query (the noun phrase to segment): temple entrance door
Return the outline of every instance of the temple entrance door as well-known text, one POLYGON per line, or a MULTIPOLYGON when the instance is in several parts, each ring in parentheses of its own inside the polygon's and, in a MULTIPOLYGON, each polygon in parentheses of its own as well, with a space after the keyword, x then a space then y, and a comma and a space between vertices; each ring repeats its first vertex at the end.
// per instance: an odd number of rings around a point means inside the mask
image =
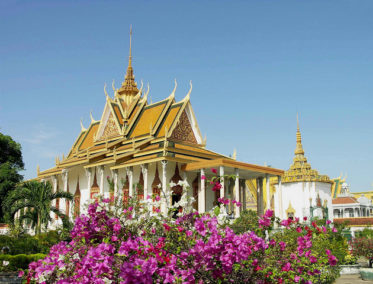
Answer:
POLYGON ((194 180, 192 184, 193 192, 193 198, 196 200, 193 203, 193 207, 197 212, 198 210, 198 183, 199 177, 197 174, 197 176, 194 180))
MULTIPOLYGON (((156 165, 156 170, 154 179, 152 183, 152 190, 153 200, 154 202, 157 196, 160 197, 161 191, 160 189, 161 185, 161 181, 159 177, 159 174, 157 164, 156 165)), ((158 207, 153 206, 153 213, 161 209, 158 207)))
MULTIPOLYGON (((173 205, 178 202, 180 201, 183 191, 183 190, 182 186, 178 184, 182 179, 179 173, 178 164, 176 164, 174 176, 170 180, 175 184, 177 184, 171 188, 172 193, 171 200, 171 204, 173 205)), ((182 212, 182 208, 181 206, 174 212, 173 217, 176 218, 178 212, 182 212)))
POLYGON ((129 196, 129 187, 128 176, 126 176, 126 180, 124 181, 122 181, 123 187, 122 189, 123 193, 123 204, 126 206, 128 206, 129 196))

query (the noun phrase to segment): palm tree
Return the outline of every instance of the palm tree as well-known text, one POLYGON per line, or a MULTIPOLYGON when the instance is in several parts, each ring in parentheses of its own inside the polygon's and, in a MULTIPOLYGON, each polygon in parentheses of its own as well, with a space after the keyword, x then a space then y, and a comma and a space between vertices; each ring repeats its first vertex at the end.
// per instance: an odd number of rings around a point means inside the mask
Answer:
POLYGON ((26 213, 22 216, 20 222, 27 218, 35 228, 35 233, 40 234, 43 223, 47 229, 48 223, 52 220, 50 212, 53 212, 65 222, 66 215, 63 213, 56 207, 52 205, 52 200, 60 199, 73 200, 73 197, 71 193, 59 191, 53 193, 52 185, 48 182, 29 181, 22 184, 15 190, 10 195, 6 200, 6 204, 11 216, 11 220, 14 221, 15 214, 21 210, 26 208, 26 213))

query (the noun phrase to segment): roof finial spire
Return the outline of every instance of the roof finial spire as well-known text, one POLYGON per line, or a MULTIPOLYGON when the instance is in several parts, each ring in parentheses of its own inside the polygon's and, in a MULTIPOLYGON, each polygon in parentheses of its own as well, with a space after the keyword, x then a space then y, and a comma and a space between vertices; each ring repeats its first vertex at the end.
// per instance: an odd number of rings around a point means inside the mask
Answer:
POLYGON ((301 154, 299 155, 304 155, 304 151, 302 145, 301 139, 301 135, 299 126, 299 122, 298 113, 297 114, 297 125, 296 142, 296 148, 295 153, 296 155, 301 154))
POLYGON ((131 49, 132 37, 132 23, 130 26, 130 37, 129 52, 129 66, 132 66, 132 53, 131 49))
POLYGON ((130 33, 129 54, 129 58, 128 65, 125 77, 121 87, 117 92, 119 96, 126 95, 135 96, 139 91, 136 84, 132 66, 132 24, 130 27, 130 33))

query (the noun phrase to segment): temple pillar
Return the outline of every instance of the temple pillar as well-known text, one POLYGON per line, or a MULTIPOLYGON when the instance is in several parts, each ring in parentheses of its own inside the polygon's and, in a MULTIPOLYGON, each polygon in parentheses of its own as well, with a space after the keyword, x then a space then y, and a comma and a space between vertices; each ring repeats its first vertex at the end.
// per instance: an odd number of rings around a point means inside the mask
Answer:
MULTIPOLYGON (((236 201, 241 202, 240 196, 240 192, 239 175, 239 170, 237 169, 235 169, 235 178, 234 193, 234 197, 236 201)), ((240 215, 240 207, 236 206, 235 207, 235 216, 237 219, 240 215)))
POLYGON ((127 167, 126 170, 128 179, 129 191, 129 197, 133 198, 133 168, 131 167, 127 167))
POLYGON ((279 201, 278 199, 279 211, 279 218, 282 219, 283 219, 283 208, 282 191, 282 177, 280 176, 278 176, 278 195, 279 201))
POLYGON ((256 181, 257 185, 257 212, 258 216, 260 216, 264 214, 263 201, 263 179, 261 176, 259 179, 258 177, 256 181))
POLYGON ((118 171, 117 169, 113 171, 114 187, 114 199, 119 197, 120 191, 119 192, 118 179, 118 171))
POLYGON ((266 210, 269 210, 270 208, 270 200, 271 202, 270 197, 270 179, 268 174, 266 174, 266 191, 267 199, 266 206, 266 210))
POLYGON ((198 212, 200 213, 204 213, 205 211, 205 188, 206 180, 205 171, 206 170, 202 169, 200 171, 200 185, 201 183, 200 189, 198 193, 198 212))
POLYGON ((104 166, 100 166, 98 167, 99 173, 99 181, 100 195, 104 196, 104 166))
POLYGON ((146 164, 142 165, 141 166, 141 170, 143 175, 144 181, 144 189, 143 187, 144 193, 144 200, 146 200, 149 194, 148 185, 148 165, 146 164))
POLYGON ((92 179, 92 173, 91 168, 87 168, 86 170, 85 168, 85 172, 87 179, 87 188, 90 192, 91 189, 92 181, 91 177, 92 179))
POLYGON ((162 185, 161 204, 161 211, 163 214, 167 214, 167 211, 169 207, 169 198, 167 188, 167 163, 169 162, 165 161, 162 161, 162 185))
POLYGON ((224 198, 225 196, 225 189, 224 174, 224 167, 222 166, 220 166, 219 175, 220 173, 220 183, 222 187, 221 186, 220 193, 220 198, 224 198))
MULTIPOLYGON (((68 192, 68 171, 67 169, 63 169, 62 172, 63 191, 66 192, 68 192)), ((70 209, 71 208, 70 203, 70 201, 68 200, 66 200, 66 203, 70 205, 66 206, 70 209)), ((71 216, 70 212, 65 212, 66 215, 71 216)))

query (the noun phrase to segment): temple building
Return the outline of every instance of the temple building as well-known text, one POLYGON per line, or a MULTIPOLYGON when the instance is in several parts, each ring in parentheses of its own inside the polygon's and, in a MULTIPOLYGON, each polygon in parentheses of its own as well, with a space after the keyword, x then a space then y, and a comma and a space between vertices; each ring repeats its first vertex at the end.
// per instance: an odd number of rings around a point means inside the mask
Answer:
POLYGON ((335 182, 335 186, 336 197, 332 199, 333 209, 334 223, 345 224, 350 230, 352 238, 355 236, 355 232, 363 230, 365 228, 369 228, 373 227, 373 204, 372 199, 371 192, 350 192, 350 186, 345 182, 346 178, 342 179, 341 177, 334 179, 338 182, 335 182))
POLYGON ((312 218, 328 218, 332 220, 333 216, 332 212, 332 200, 331 191, 333 183, 327 175, 320 175, 317 170, 312 169, 304 154, 298 118, 297 120, 296 147, 294 154, 293 163, 290 167, 284 174, 282 178, 282 185, 279 187, 279 183, 273 182, 276 189, 270 196, 270 190, 268 190, 270 198, 274 198, 275 215, 283 219, 297 217, 302 219, 303 217, 312 218))
MULTIPOLYGON (((170 182, 186 181, 189 185, 189 194, 195 198, 194 208, 200 212, 205 212, 211 210, 219 197, 225 197, 240 201, 246 200, 247 187, 245 181, 255 179, 258 196, 258 212, 263 212, 265 208, 269 208, 269 203, 263 204, 263 179, 273 177, 279 177, 285 172, 275 168, 239 162, 234 159, 206 149, 206 139, 203 139, 190 101, 192 86, 182 101, 175 101, 176 84, 170 95, 163 100, 153 103, 148 103, 149 85, 145 91, 137 86, 132 65, 131 42, 130 36, 129 62, 123 83, 117 90, 113 83, 113 97, 109 96, 105 86, 106 103, 100 120, 96 121, 92 116, 90 125, 86 128, 81 124, 81 131, 66 157, 56 158, 55 167, 41 172, 38 168, 37 179, 50 181, 55 191, 59 190, 68 191, 74 195, 74 203, 58 201, 56 205, 72 218, 83 212, 85 203, 98 195, 107 196, 122 196, 124 201, 133 196, 142 199, 154 195, 160 195, 161 191, 171 193, 172 197, 167 200, 161 195, 162 209, 178 200, 181 194, 180 184, 170 187, 170 182), (211 190, 212 185, 205 181, 214 175, 210 170, 216 168, 221 180, 222 188, 217 193, 211 190), (234 180, 223 176, 235 174, 234 180)), ((230 208, 232 216, 239 216, 241 211, 247 208, 243 201, 243 207, 234 209, 230 208)))

